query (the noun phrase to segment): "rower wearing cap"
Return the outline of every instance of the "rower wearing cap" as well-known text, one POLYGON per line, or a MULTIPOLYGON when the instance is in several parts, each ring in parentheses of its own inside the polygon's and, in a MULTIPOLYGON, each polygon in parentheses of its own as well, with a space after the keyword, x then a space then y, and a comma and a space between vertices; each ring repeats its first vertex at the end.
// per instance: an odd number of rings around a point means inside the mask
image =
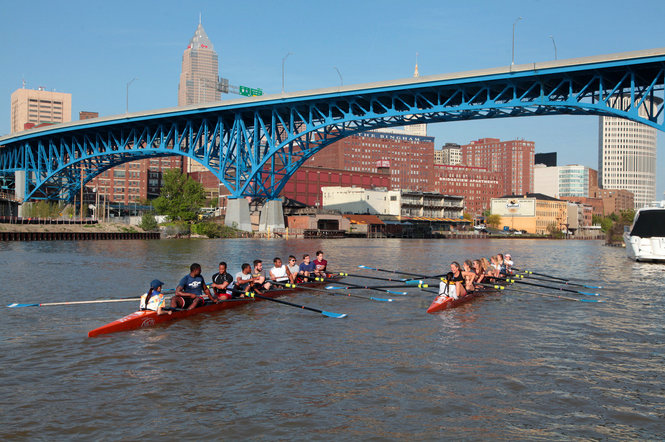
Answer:
POLYGON ((160 280, 156 279, 150 283, 150 287, 148 292, 141 296, 140 305, 140 310, 149 310, 156 311, 157 315, 172 314, 172 310, 165 310, 166 303, 164 296, 161 292, 163 284, 160 280))

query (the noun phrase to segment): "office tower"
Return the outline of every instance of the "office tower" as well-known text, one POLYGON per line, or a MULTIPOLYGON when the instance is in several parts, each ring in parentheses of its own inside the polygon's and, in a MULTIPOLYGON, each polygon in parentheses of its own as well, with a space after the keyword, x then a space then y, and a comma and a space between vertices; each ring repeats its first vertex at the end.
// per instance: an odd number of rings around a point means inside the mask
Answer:
POLYGON ((71 121, 71 94, 67 93, 47 91, 42 86, 35 90, 23 88, 18 89, 11 94, 11 133, 19 132, 30 128, 44 124, 51 124, 67 122, 71 121))
POLYGON ((434 150, 434 160, 435 164, 448 165, 457 165, 461 163, 461 146, 457 144, 453 143, 447 143, 439 150, 434 150))
MULTIPOLYGON (((217 88, 218 81, 218 56, 200 21, 199 24, 182 57, 182 67, 178 91, 178 106, 182 106, 219 101, 220 93, 217 88)), ((204 166, 188 158, 186 162, 186 173, 207 171, 204 166)))
MULTIPOLYGON (((634 208, 637 209, 654 200, 656 196, 656 170, 657 130, 648 126, 625 119, 613 117, 600 117, 599 128, 599 181, 600 187, 608 189, 624 189, 634 193, 634 208)), ((630 97, 616 100, 612 103, 613 107, 626 109, 630 104, 630 97)), ((646 117, 646 106, 651 104, 647 101, 638 111, 640 116, 646 117)))
POLYGON ((518 195, 533 192, 534 153, 535 143, 531 141, 521 140, 500 141, 494 138, 483 138, 462 146, 462 164, 467 166, 478 167, 501 173, 503 177, 502 190, 502 195, 518 195))
POLYGON ((557 152, 550 152, 548 153, 535 153, 534 160, 534 164, 543 164, 548 167, 557 167, 557 152))

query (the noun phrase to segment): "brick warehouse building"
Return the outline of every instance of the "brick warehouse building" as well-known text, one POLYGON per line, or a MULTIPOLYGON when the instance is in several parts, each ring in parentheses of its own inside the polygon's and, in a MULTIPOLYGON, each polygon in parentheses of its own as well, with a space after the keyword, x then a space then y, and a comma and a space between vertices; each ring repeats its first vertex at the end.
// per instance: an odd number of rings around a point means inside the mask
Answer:
POLYGON ((389 169, 390 183, 389 189, 404 189, 424 191, 435 191, 433 170, 434 164, 434 137, 420 136, 402 133, 371 131, 347 137, 330 145, 313 156, 305 165, 311 167, 322 167, 357 172, 376 173, 378 164, 389 169))
POLYGON ((436 164, 434 167, 434 178, 436 186, 436 191, 443 194, 464 196, 465 211, 474 216, 480 216, 484 210, 490 209, 490 203, 492 198, 497 198, 502 195, 503 181, 501 173, 478 167, 472 167, 461 165, 450 165, 436 164))
POLYGON ((500 193, 504 195, 513 194, 523 194, 533 192, 534 184, 534 159, 535 143, 531 141, 519 140, 501 141, 495 138, 483 138, 462 146, 462 155, 461 164, 468 166, 484 168, 494 172, 500 172, 502 179, 502 186, 500 193))

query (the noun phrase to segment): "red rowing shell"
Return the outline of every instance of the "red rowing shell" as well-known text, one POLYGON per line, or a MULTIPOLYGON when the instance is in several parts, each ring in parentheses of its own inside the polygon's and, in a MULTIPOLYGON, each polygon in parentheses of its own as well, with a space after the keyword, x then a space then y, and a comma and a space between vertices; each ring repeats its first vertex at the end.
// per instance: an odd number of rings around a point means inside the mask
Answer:
MULTIPOLYGON (((159 315, 154 311, 138 311, 93 330, 88 333, 88 337, 93 337, 104 334, 134 330, 172 321, 203 313, 212 312, 236 307, 261 300, 260 298, 239 298, 219 302, 216 304, 210 304, 190 310, 179 311, 175 311, 170 315, 159 315)), ((299 284, 297 288, 268 290, 263 296, 273 298, 299 291, 308 287, 314 287, 329 283, 325 282, 323 283, 309 283, 299 284)))

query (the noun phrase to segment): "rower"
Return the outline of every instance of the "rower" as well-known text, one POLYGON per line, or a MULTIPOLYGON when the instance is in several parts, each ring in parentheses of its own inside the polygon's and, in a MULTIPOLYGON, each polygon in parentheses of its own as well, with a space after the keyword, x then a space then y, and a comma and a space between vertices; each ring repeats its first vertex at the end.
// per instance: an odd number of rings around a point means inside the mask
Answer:
POLYGON ((486 277, 485 271, 484 271, 482 263, 480 259, 475 259, 472 263, 474 271, 476 275, 476 283, 481 283, 486 277))
POLYGON ((299 266, 299 275, 305 282, 309 281, 310 275, 314 273, 315 267, 313 262, 310 262, 310 255, 306 253, 303 257, 303 262, 299 266))
POLYGON ((277 257, 273 261, 274 266, 270 269, 269 273, 270 275, 270 279, 274 281, 283 283, 291 281, 291 273, 287 266, 283 264, 281 258, 277 257))
POLYGON ((202 296, 204 292, 212 302, 217 302, 216 298, 213 297, 208 288, 203 277, 201 275, 201 266, 197 263, 193 263, 190 267, 190 273, 184 276, 180 281, 176 289, 176 294, 171 300, 171 308, 181 308, 190 310, 203 305, 205 302, 202 296))
MULTIPOLYGON (((241 271, 237 273, 235 279, 234 286, 237 291, 245 292, 249 290, 252 284, 252 280, 251 267, 249 263, 243 263, 241 267, 241 271)), ((244 298, 244 293, 243 295, 239 295, 244 298)))
POLYGON ((475 290, 474 283, 477 279, 477 275, 473 269, 473 263, 469 260, 465 260, 463 264, 463 269, 461 272, 464 279, 464 285, 467 292, 471 292, 475 290))
POLYGON ((326 277, 327 262, 324 258, 324 253, 320 250, 316 252, 316 259, 313 263, 315 268, 314 267, 314 272, 317 276, 322 277, 326 277))
POLYGON ((227 271, 227 266, 226 262, 219 262, 219 272, 214 274, 212 277, 212 282, 211 286, 213 289, 218 300, 226 300, 232 298, 232 292, 228 290, 229 286, 233 286, 234 279, 227 271))
POLYGON ((288 270, 289 268, 290 276, 290 282, 294 284, 298 282, 301 282, 301 280, 298 276, 299 271, 299 267, 296 260, 295 256, 291 255, 290 254, 287 266, 288 270))
POLYGON ((165 297, 161 292, 163 284, 160 280, 156 279, 150 283, 150 287, 148 292, 141 296, 140 305, 140 310, 147 310, 156 311, 158 316, 166 314, 171 315, 173 311, 165 309, 166 303, 165 297))
POLYGON ((512 274, 512 270, 511 269, 514 263, 513 262, 511 258, 511 254, 507 253, 505 255, 504 262, 507 272, 508 273, 512 274))
POLYGON ((507 276, 507 269, 504 260, 504 255, 500 253, 496 255, 498 268, 498 272, 499 272, 498 276, 503 277, 507 276))
POLYGON ((252 286, 259 294, 263 294, 263 290, 268 290, 272 284, 266 281, 266 275, 262 265, 262 260, 257 259, 253 261, 254 267, 252 273, 253 282, 252 286))

